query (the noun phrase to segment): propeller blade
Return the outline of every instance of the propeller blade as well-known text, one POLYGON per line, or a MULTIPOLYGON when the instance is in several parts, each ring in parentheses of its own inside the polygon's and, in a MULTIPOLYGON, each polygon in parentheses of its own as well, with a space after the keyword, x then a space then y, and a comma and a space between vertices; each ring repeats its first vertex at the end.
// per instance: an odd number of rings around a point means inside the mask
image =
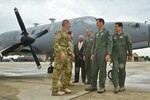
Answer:
POLYGON ((17 8, 14 8, 14 11, 19 24, 22 31, 22 35, 23 34, 27 36, 28 34, 26 30, 25 26, 21 17, 17 8))
POLYGON ((2 50, 1 54, 4 56, 10 53, 11 52, 13 52, 21 50, 23 47, 24 49, 24 45, 21 43, 17 43, 19 44, 16 44, 7 48, 3 50, 2 50))
POLYGON ((29 45, 30 49, 31 49, 31 53, 32 53, 34 59, 38 69, 41 69, 41 65, 33 49, 31 45, 29 45))
POLYGON ((46 30, 40 32, 36 34, 35 38, 38 38, 44 35, 48 32, 47 28, 46 30))

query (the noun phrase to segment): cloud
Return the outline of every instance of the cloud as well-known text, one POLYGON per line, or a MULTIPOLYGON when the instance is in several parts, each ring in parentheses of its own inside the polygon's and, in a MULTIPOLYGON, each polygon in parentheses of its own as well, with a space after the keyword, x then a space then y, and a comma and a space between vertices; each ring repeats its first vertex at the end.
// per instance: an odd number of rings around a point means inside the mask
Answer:
POLYGON ((32 23, 37 22, 42 24, 49 23, 48 18, 53 17, 57 19, 57 21, 62 20, 65 18, 71 18, 83 16, 90 16, 101 17, 105 19, 107 21, 134 21, 143 22, 146 20, 150 20, 149 15, 150 17, 149 9, 150 11, 150 5, 149 7, 150 1, 148 0, 138 0, 140 1, 132 0, 105 0, 77 0, 29 0, 1 0, 0 3, 0 11, 1 15, 0 17, 0 21, 2 24, 0 26, 0 33, 11 30, 18 29, 19 29, 13 10, 14 6, 18 8, 23 19, 27 27, 32 26, 32 23))

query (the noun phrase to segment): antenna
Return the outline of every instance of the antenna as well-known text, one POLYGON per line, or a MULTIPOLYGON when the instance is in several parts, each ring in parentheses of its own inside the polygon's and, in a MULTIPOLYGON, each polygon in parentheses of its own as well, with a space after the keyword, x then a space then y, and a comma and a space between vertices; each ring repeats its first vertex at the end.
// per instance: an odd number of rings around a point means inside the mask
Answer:
POLYGON ((41 24, 37 23, 33 23, 34 27, 36 27, 41 24))
POLYGON ((149 22, 147 21, 143 22, 146 24, 149 22))
POLYGON ((49 18, 49 19, 51 22, 51 24, 55 23, 55 20, 57 19, 53 18, 49 18))

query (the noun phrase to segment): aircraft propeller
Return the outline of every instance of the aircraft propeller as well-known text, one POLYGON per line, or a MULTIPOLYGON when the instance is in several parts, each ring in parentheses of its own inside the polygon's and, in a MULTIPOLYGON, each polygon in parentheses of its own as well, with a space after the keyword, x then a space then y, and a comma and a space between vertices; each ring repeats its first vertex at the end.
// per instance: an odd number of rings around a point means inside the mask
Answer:
POLYGON ((36 39, 42 36, 48 32, 48 30, 45 30, 40 32, 35 35, 35 37, 30 37, 27 31, 23 21, 21 17, 17 8, 14 8, 14 11, 18 22, 22 32, 21 35, 20 43, 15 44, 5 49, 0 53, 4 56, 11 52, 15 51, 19 51, 24 48, 24 47, 29 46, 33 57, 37 66, 38 69, 42 68, 41 67, 41 65, 35 52, 33 49, 33 48, 31 44, 35 42, 36 39))

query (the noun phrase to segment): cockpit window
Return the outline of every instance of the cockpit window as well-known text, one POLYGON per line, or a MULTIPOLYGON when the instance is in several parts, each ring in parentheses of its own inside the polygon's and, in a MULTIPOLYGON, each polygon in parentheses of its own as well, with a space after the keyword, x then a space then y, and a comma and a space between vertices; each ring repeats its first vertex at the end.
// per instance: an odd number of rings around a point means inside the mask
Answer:
POLYGON ((76 24, 80 25, 85 23, 90 24, 92 24, 96 22, 95 18, 93 17, 85 17, 81 18, 75 19, 74 24, 76 24))

